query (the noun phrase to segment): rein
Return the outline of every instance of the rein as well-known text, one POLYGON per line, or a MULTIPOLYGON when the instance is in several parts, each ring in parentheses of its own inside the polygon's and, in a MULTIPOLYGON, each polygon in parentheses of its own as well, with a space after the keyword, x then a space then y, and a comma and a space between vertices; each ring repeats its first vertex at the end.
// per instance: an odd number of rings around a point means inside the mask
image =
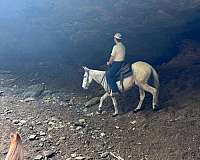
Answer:
POLYGON ((103 76, 101 82, 100 80, 100 85, 104 80, 105 82, 105 78, 106 72, 103 76))

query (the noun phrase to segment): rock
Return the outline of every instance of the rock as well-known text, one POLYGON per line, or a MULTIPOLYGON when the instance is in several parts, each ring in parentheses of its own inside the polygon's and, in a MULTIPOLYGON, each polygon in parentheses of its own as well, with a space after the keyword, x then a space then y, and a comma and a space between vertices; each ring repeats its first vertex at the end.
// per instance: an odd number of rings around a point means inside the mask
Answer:
POLYGON ((90 117, 94 116, 94 115, 93 111, 92 113, 89 113, 85 116, 90 117))
POLYGON ((45 139, 44 137, 40 139, 41 142, 45 142, 46 141, 46 137, 45 139))
POLYGON ((40 131, 39 135, 41 136, 45 136, 47 134, 45 132, 41 131, 40 131))
POLYGON ((36 160, 40 160, 44 157, 42 155, 38 155, 33 159, 36 160))
POLYGON ((102 97, 95 97, 91 99, 85 103, 85 107, 90 107, 100 102, 100 98, 102 97))
POLYGON ((37 146, 42 147, 45 145, 43 143, 38 143, 40 144, 37 146))
POLYGON ((79 119, 78 122, 75 123, 75 126, 78 126, 85 127, 86 123, 85 119, 79 119))
POLYGON ((26 120, 20 120, 20 123, 23 125, 27 123, 26 120))
POLYGON ((86 158, 82 156, 77 156, 79 157, 75 157, 75 160, 85 160, 86 158))
POLYGON ((77 129, 75 130, 78 130, 83 129, 81 128, 83 127, 79 126, 75 128, 77 129))
POLYGON ((55 117, 53 117, 50 119, 54 122, 60 121, 59 120, 59 119, 55 117))
POLYGON ((13 110, 7 110, 6 113, 9 114, 13 112, 13 110))
POLYGON ((136 121, 135 120, 133 121, 131 121, 130 124, 134 124, 132 125, 136 124, 136 121))
POLYGON ((17 124, 21 121, 17 120, 13 120, 12 122, 13 124, 17 124))
POLYGON ((30 138, 28 139, 32 141, 36 139, 37 135, 31 135, 28 137, 30 138))
POLYGON ((100 137, 103 137, 107 134, 104 133, 99 134, 102 136, 100 137))
POLYGON ((62 141, 66 140, 66 137, 60 137, 59 140, 62 141))
POLYGON ((47 124, 51 125, 55 125, 55 123, 51 121, 47 124))
POLYGON ((105 152, 101 154, 101 158, 106 158, 109 154, 109 152, 105 152))
POLYGON ((29 86, 23 94, 25 98, 32 97, 39 97, 45 89, 45 85, 43 84, 35 84, 37 85, 33 85, 29 86))
POLYGON ((70 155, 72 156, 70 157, 74 158, 78 155, 75 153, 74 153, 70 155))
POLYGON ((54 151, 49 150, 47 151, 43 151, 43 152, 44 157, 48 157, 47 158, 54 156, 56 152, 54 151))
POLYGON ((27 97, 29 98, 26 98, 22 101, 27 102, 35 101, 35 98, 31 97, 27 97))
POLYGON ((85 119, 79 119, 79 123, 84 124, 86 123, 85 119))

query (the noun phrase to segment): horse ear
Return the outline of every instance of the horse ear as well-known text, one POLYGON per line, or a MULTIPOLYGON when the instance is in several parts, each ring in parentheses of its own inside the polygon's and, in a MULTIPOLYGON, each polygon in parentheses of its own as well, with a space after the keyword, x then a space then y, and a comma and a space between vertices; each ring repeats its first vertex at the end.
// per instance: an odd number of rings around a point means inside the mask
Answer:
POLYGON ((82 67, 85 71, 89 70, 87 67, 83 66, 82 67))

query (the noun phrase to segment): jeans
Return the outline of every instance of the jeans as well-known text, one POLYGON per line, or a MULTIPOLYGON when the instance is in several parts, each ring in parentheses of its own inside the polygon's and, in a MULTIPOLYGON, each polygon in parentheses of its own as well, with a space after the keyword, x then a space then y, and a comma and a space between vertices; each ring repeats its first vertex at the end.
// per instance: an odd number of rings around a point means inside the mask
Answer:
POLYGON ((108 84, 110 87, 113 93, 115 92, 119 92, 119 90, 117 86, 116 81, 115 74, 119 71, 122 66, 122 64, 125 62, 120 62, 114 61, 106 73, 106 77, 108 84))

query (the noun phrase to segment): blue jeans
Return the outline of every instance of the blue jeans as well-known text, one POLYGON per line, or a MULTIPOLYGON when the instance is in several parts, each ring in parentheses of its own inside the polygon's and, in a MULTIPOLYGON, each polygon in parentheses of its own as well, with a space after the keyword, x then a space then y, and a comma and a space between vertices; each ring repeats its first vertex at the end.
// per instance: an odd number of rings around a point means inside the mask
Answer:
POLYGON ((119 90, 117 86, 116 81, 115 74, 119 71, 122 66, 122 64, 125 62, 118 62, 114 61, 106 73, 106 77, 108 84, 110 87, 113 93, 115 92, 119 92, 119 90))

